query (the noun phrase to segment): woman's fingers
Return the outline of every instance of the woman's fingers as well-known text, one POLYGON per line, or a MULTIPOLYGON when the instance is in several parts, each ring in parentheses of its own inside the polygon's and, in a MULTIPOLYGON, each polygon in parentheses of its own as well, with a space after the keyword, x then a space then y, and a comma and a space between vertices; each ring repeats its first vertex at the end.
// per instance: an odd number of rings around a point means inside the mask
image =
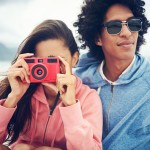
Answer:
POLYGON ((24 80, 28 83, 30 83, 30 81, 25 69, 23 68, 11 68, 8 73, 8 77, 11 79, 12 78, 16 79, 16 77, 20 77, 20 78, 23 82, 24 80))
POLYGON ((57 74, 57 87, 60 92, 65 92, 68 87, 74 87, 75 88, 76 79, 75 76, 71 75, 61 74, 57 74))
POLYGON ((27 57, 32 56, 33 56, 33 54, 27 53, 28 54, 23 54, 19 55, 19 56, 16 62, 12 67, 20 68, 24 67, 22 68, 25 68, 26 71, 29 76, 30 73, 28 65, 24 59, 27 57))
POLYGON ((17 61, 12 67, 15 68, 24 68, 29 76, 30 72, 28 65, 25 61, 24 59, 20 59, 18 60, 17 61))
POLYGON ((28 83, 30 83, 29 76, 27 75, 30 75, 30 72, 28 64, 25 62, 24 58, 33 56, 35 54, 29 53, 25 53, 27 54, 20 54, 16 62, 11 66, 9 74, 13 75, 11 76, 15 78, 17 77, 21 77, 20 78, 23 82, 24 80, 28 83))
POLYGON ((29 75, 29 69, 28 65, 25 61, 24 59, 27 57, 30 57, 34 55, 33 53, 27 53, 23 54, 20 54, 15 64, 14 63, 14 67, 21 67, 25 68, 25 69, 29 75))
POLYGON ((71 74, 71 69, 69 63, 68 62, 63 59, 65 58, 63 58, 59 56, 58 56, 60 60, 64 65, 66 70, 66 74, 65 72, 66 75, 71 75, 72 73, 71 74))
POLYGON ((57 77, 57 88, 59 89, 61 96, 62 101, 65 106, 67 106, 72 105, 76 103, 75 96, 75 91, 76 81, 76 77, 72 75, 60 74, 58 74, 57 77))
MULTIPOLYGON (((65 91, 62 84, 61 83, 60 78, 57 78, 56 84, 57 88, 61 95, 64 91, 65 91)), ((57 76, 58 76, 58 75, 57 74, 57 76)))
POLYGON ((17 70, 13 69, 14 70, 10 70, 8 73, 8 78, 11 79, 17 79, 15 78, 20 77, 20 80, 23 80, 24 78, 24 77, 23 73, 17 70))
POLYGON ((33 53, 27 53, 23 54, 20 54, 17 60, 22 59, 26 57, 30 57, 34 55, 33 53))

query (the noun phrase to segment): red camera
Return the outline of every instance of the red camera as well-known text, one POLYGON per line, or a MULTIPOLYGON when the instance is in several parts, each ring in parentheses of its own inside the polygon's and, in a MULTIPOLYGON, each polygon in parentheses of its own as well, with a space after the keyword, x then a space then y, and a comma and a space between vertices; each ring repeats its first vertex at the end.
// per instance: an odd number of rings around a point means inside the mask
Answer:
POLYGON ((55 57, 41 58, 32 57, 30 58, 26 58, 24 59, 27 63, 29 67, 30 71, 30 74, 29 78, 31 83, 52 82, 56 82, 56 76, 59 72, 60 74, 60 69, 59 58, 55 57))

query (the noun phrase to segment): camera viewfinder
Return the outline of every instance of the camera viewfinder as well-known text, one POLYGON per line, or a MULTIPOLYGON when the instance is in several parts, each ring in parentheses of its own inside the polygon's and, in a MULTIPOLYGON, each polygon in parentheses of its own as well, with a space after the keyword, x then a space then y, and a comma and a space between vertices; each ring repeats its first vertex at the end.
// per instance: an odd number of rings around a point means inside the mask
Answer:
POLYGON ((43 59, 38 59, 38 62, 41 63, 43 62, 43 59))

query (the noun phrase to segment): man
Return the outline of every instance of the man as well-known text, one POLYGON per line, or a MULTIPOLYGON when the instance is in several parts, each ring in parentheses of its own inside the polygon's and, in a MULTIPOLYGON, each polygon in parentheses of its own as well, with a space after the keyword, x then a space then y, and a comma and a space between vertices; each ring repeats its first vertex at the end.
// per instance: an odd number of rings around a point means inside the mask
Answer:
POLYGON ((144 14, 145 10, 143 6, 145 5, 143 0, 93 0, 85 2, 80 15, 78 15, 78 20, 74 24, 80 35, 80 39, 83 43, 81 46, 82 48, 89 47, 90 52, 82 55, 78 64, 74 71, 77 75, 81 77, 84 83, 97 90, 102 101, 103 109, 103 118, 104 122, 103 127, 103 146, 104 150, 129 150, 133 149, 146 150, 150 149, 150 63, 143 57, 139 53, 140 46, 145 42, 144 35, 150 26, 149 22, 144 14))

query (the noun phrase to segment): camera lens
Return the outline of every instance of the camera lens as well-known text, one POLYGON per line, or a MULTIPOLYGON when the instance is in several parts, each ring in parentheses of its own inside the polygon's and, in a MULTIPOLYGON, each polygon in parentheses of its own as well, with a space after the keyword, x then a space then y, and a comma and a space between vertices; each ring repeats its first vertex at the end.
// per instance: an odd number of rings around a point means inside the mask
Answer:
POLYGON ((42 75, 43 71, 40 69, 38 69, 37 72, 38 75, 42 75))
POLYGON ((41 64, 36 64, 38 65, 35 65, 32 69, 31 73, 34 79, 35 78, 37 80, 42 80, 46 77, 47 73, 47 70, 45 66, 41 64))

